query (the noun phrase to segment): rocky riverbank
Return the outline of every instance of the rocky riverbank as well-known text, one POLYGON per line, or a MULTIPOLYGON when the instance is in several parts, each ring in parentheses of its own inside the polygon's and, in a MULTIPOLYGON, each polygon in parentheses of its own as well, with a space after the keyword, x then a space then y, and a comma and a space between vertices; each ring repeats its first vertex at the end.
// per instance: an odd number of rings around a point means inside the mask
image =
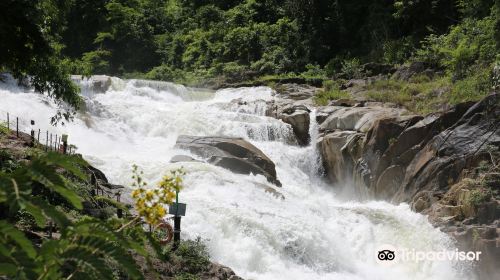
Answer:
POLYGON ((500 94, 492 94, 477 103, 470 102, 459 104, 447 110, 423 116, 414 114, 405 109, 390 103, 371 102, 367 100, 334 100, 327 106, 314 107, 312 99, 317 88, 301 85, 281 85, 283 90, 276 95, 276 101, 272 102, 268 115, 278 118, 291 125, 299 144, 305 145, 312 139, 308 136, 310 112, 315 109, 315 120, 319 128, 319 136, 312 145, 316 145, 322 157, 326 177, 335 188, 339 188, 351 198, 365 200, 372 199, 383 200, 395 203, 409 203, 414 211, 428 215, 430 222, 447 232, 457 240, 459 248, 466 250, 481 251, 483 255, 478 268, 482 279, 498 279, 500 275, 497 263, 500 258, 500 209, 499 205, 500 171, 500 94))

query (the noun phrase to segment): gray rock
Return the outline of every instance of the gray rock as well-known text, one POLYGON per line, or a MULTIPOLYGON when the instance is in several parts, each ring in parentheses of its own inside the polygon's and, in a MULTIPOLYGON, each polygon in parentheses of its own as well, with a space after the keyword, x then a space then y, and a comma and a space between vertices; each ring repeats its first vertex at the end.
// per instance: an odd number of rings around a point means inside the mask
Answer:
POLYGON ((290 105, 280 109, 278 113, 278 118, 284 122, 290 124, 297 139, 297 142, 301 145, 307 145, 310 139, 309 135, 310 117, 310 110, 306 106, 302 105, 290 105))
POLYGON ((316 94, 319 89, 315 87, 304 84, 297 84, 292 83, 288 84, 280 84, 277 90, 278 91, 279 97, 286 99, 297 100, 302 100, 306 99, 311 98, 316 94))
POLYGON ((413 62, 409 65, 404 65, 399 67, 393 75, 392 78, 407 81, 412 77, 425 71, 426 67, 424 63, 422 62, 413 62))
POLYGON ((241 138, 219 137, 193 136, 188 136, 182 135, 178 137, 175 147, 188 150, 199 156, 207 159, 209 163, 228 169, 236 173, 245 174, 260 174, 266 177, 267 180, 277 186, 281 186, 281 182, 277 178, 275 164, 261 151, 255 146, 241 138))
POLYGON ((200 161, 193 158, 189 156, 185 155, 175 155, 170 161, 171 163, 184 162, 200 162, 200 161))
POLYGON ((464 114, 460 120, 451 127, 433 137, 414 158, 407 168, 404 182, 397 199, 401 201, 409 200, 413 196, 419 191, 433 189, 442 189, 457 181, 462 170, 473 165, 478 163, 480 158, 487 154, 487 146, 500 147, 500 129, 493 129, 498 125, 500 118, 500 95, 491 95, 474 105, 464 114))

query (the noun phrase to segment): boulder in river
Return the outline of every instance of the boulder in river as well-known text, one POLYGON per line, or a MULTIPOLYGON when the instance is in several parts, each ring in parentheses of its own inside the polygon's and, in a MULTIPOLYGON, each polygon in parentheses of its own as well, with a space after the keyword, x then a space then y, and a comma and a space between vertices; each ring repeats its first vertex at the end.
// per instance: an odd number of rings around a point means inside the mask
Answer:
POLYGON ((304 105, 300 105, 292 104, 294 105, 289 105, 282 108, 281 109, 278 114, 278 118, 284 122, 290 124, 297 139, 297 142, 301 145, 307 145, 310 139, 309 135, 310 115, 310 110, 304 105))
POLYGON ((277 178, 275 165, 270 158, 266 156, 263 152, 253 145, 242 138, 222 137, 192 136, 180 135, 177 140, 175 148, 185 149, 205 159, 210 163, 230 170, 236 173, 243 174, 259 174, 264 176, 270 182, 277 186, 281 186, 281 182, 277 178))

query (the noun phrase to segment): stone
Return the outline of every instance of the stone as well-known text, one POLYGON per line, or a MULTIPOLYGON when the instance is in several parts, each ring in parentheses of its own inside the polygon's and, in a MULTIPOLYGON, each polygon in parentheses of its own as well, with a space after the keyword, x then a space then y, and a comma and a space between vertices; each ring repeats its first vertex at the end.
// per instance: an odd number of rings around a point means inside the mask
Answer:
POLYGON ((290 124, 297 139, 297 141, 300 145, 304 146, 308 144, 310 139, 309 135, 310 117, 310 110, 306 106, 302 105, 290 105, 284 107, 279 110, 278 117, 280 119, 284 122, 290 124))
POLYGON ((219 166, 240 174, 259 174, 264 176, 270 182, 280 187, 281 183, 277 178, 275 164, 261 151, 256 147, 242 138, 220 137, 196 136, 190 136, 182 135, 178 137, 175 148, 188 150, 194 154, 203 158, 207 159, 209 163, 219 166))
POLYGON ((320 131, 331 131, 336 129, 347 130, 353 130, 361 132, 367 132, 376 120, 384 118, 396 118, 409 113, 404 109, 395 108, 373 107, 338 107, 333 107, 332 113, 328 116, 320 126, 320 131))
POLYGON ((200 161, 195 159, 192 157, 185 155, 175 155, 175 156, 171 158, 170 163, 185 162, 200 162, 200 161))
POLYGON ((393 165, 383 171, 383 172, 378 179, 375 186, 375 197, 381 199, 391 200, 394 195, 398 190, 404 178, 405 170, 404 168, 398 165, 393 165))
POLYGON ((319 89, 315 87, 304 84, 289 83, 287 84, 280 84, 277 89, 280 98, 286 99, 297 100, 301 100, 308 99, 314 97, 317 92, 319 89))
POLYGON ((357 141, 360 139, 361 134, 355 131, 345 131, 337 130, 324 136, 318 140, 318 144, 322 157, 325 171, 329 179, 333 182, 340 182, 346 180, 352 176, 352 171, 354 166, 354 162, 349 152, 348 148, 350 143, 357 141))
POLYGON ((409 198, 419 191, 433 189, 445 189, 458 180, 461 172, 467 167, 471 167, 478 164, 485 153, 488 146, 500 147, 500 130, 493 129, 498 120, 494 113, 485 113, 488 107, 495 112, 495 110, 500 110, 500 96, 496 94, 487 97, 473 106, 453 125, 447 129, 433 137, 417 154, 408 166, 403 185, 399 193, 399 199, 403 201, 409 198))
POLYGON ((414 76, 423 72, 427 69, 425 63, 421 62, 413 62, 409 65, 405 65, 401 66, 396 70, 392 76, 392 78, 401 80, 406 81, 407 81, 414 76))

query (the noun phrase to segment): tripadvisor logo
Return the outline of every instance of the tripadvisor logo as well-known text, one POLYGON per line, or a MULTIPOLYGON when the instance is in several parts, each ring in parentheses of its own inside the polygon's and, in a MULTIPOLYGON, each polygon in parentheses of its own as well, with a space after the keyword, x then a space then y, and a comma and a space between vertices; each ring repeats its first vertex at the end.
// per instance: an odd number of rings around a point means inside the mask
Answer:
POLYGON ((423 251, 415 249, 405 248, 396 248, 391 245, 386 244, 380 246, 375 252, 377 263, 384 265, 391 265, 398 262, 411 262, 434 261, 479 261, 480 259, 481 251, 459 251, 458 249, 452 250, 430 251, 423 251))
POLYGON ((380 261, 390 261, 394 260, 395 256, 395 253, 396 252, 385 249, 387 250, 378 251, 378 252, 377 256, 380 261))

